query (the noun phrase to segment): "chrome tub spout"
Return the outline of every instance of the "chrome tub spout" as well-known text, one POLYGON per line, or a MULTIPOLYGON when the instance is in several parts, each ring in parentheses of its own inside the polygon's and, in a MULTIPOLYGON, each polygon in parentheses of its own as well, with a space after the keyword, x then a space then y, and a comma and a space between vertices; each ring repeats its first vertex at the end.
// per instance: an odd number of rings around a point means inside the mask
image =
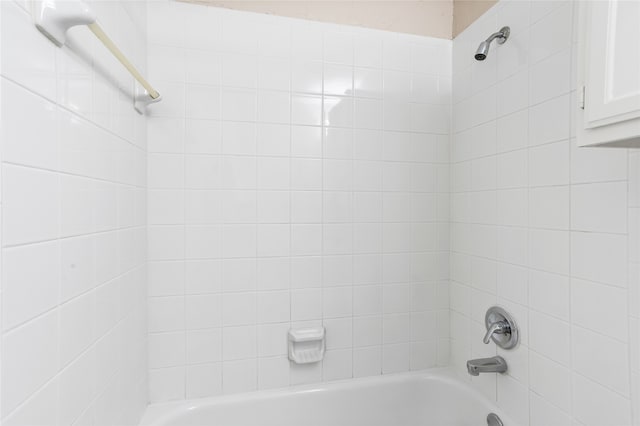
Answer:
POLYGON ((487 358, 475 359, 467 361, 467 369, 470 375, 477 376, 481 373, 503 373, 507 371, 507 363, 502 357, 498 356, 493 356, 495 357, 487 358))

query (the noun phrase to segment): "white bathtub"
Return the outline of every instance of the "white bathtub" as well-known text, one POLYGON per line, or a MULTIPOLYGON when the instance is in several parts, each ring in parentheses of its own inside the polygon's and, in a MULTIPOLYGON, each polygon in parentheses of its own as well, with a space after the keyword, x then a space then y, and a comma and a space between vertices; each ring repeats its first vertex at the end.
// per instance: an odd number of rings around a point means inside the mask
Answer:
POLYGON ((494 405, 466 384, 454 378, 447 370, 439 369, 424 372, 390 375, 296 387, 280 390, 264 391, 228 396, 150 405, 140 424, 147 426, 328 426, 487 426, 486 417, 491 412, 497 413, 506 426, 515 426, 494 405))

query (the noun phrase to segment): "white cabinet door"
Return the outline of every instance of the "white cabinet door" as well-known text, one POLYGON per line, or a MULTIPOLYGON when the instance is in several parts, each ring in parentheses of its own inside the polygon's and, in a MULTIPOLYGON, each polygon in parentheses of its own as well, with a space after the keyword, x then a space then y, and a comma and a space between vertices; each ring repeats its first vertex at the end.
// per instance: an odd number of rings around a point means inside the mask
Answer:
POLYGON ((580 62, 583 68, 581 77, 584 88, 584 111, 578 114, 578 144, 583 145, 614 143, 623 144, 627 140, 629 147, 640 142, 640 125, 640 0, 597 0, 581 2, 582 12, 580 34, 580 62))

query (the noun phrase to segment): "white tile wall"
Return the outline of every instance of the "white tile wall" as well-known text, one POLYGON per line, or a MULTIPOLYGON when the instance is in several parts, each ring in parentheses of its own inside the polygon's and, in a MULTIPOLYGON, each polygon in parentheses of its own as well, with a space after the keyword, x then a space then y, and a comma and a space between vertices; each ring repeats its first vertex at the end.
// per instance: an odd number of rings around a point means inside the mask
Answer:
POLYGON ((469 382, 495 401, 519 423, 535 425, 640 425, 640 152, 620 149, 576 148, 571 123, 575 74, 574 3, 503 0, 452 42, 416 37, 165 2, 150 3, 148 32, 145 6, 140 2, 92 3, 109 32, 143 71, 148 59, 150 78, 164 95, 147 119, 134 114, 126 92, 132 80, 93 38, 75 37, 93 56, 85 59, 70 49, 56 49, 33 28, 23 2, 2 2, 0 12, 2 156, 1 418, 2 424, 135 424, 147 401, 192 398, 426 368, 449 363, 467 380, 464 364, 468 358, 496 354, 494 347, 481 344, 483 311, 496 302, 514 313, 522 330, 522 345, 514 351, 496 351, 509 361, 509 375, 476 377, 469 382), (291 327, 322 324, 329 332, 324 363, 297 367, 286 360, 286 331, 291 327), (509 43, 493 48, 486 62, 474 62, 471 55, 479 41, 505 23, 513 28, 509 43))
POLYGON ((460 375, 495 401, 520 424, 543 425, 609 425, 640 424, 638 311, 640 307, 638 265, 638 153, 624 149, 576 148, 571 117, 575 96, 575 37, 571 32, 577 7, 574 2, 501 1, 453 41, 453 110, 451 246, 451 365, 460 375), (495 303, 513 312, 523 333, 520 347, 510 352, 481 344, 484 311, 495 303), (469 378, 464 368, 468 358, 497 354, 506 358, 510 370, 506 376, 469 378), (478 42, 503 25, 511 25, 511 38, 503 46, 493 46, 486 62, 472 61, 478 42))
MULTIPOLYGON (((640 276, 639 272, 640 258, 640 216, 639 203, 640 173, 640 153, 636 150, 629 151, 628 214, 629 236, 628 247, 629 263, 626 295, 623 288, 617 289, 618 294, 610 298, 607 304, 609 306, 618 304, 615 309, 624 314, 624 299, 627 298, 627 310, 629 317, 628 333, 629 341, 630 381, 629 379, 633 424, 636 426, 640 424, 640 276)), ((623 317, 619 313, 618 318, 623 317)))
POLYGON ((150 77, 164 94, 163 102, 152 107, 149 122, 149 279, 150 399, 156 401, 204 396, 419 369, 448 363, 448 185, 450 85, 450 42, 175 3, 155 2, 149 8, 150 77), (286 333, 289 328, 323 324, 327 329, 327 355, 322 365, 292 366, 286 358, 286 333), (440 59, 425 64, 425 51, 440 59))
MULTIPOLYGON (((87 58, 68 48, 58 49, 35 29, 25 3, 5 1, 0 3, 1 96, 2 217, 1 402, 0 417, 3 425, 70 424, 137 424, 147 402, 146 341, 146 120, 133 111, 130 94, 134 82, 89 33, 72 35, 72 44, 90 54, 87 58)), ((98 2, 92 4, 104 27, 143 71, 146 63, 144 31, 146 8, 142 3, 98 2)))

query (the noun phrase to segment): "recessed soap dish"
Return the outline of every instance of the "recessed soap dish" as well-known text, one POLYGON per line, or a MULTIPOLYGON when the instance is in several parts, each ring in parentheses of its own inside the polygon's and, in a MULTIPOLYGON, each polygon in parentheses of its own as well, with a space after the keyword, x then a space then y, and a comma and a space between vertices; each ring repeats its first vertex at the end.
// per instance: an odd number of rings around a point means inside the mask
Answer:
POLYGON ((305 364, 318 362, 322 360, 325 352, 325 327, 318 327, 316 328, 290 329, 288 333, 288 356, 291 361, 297 364, 305 364))

